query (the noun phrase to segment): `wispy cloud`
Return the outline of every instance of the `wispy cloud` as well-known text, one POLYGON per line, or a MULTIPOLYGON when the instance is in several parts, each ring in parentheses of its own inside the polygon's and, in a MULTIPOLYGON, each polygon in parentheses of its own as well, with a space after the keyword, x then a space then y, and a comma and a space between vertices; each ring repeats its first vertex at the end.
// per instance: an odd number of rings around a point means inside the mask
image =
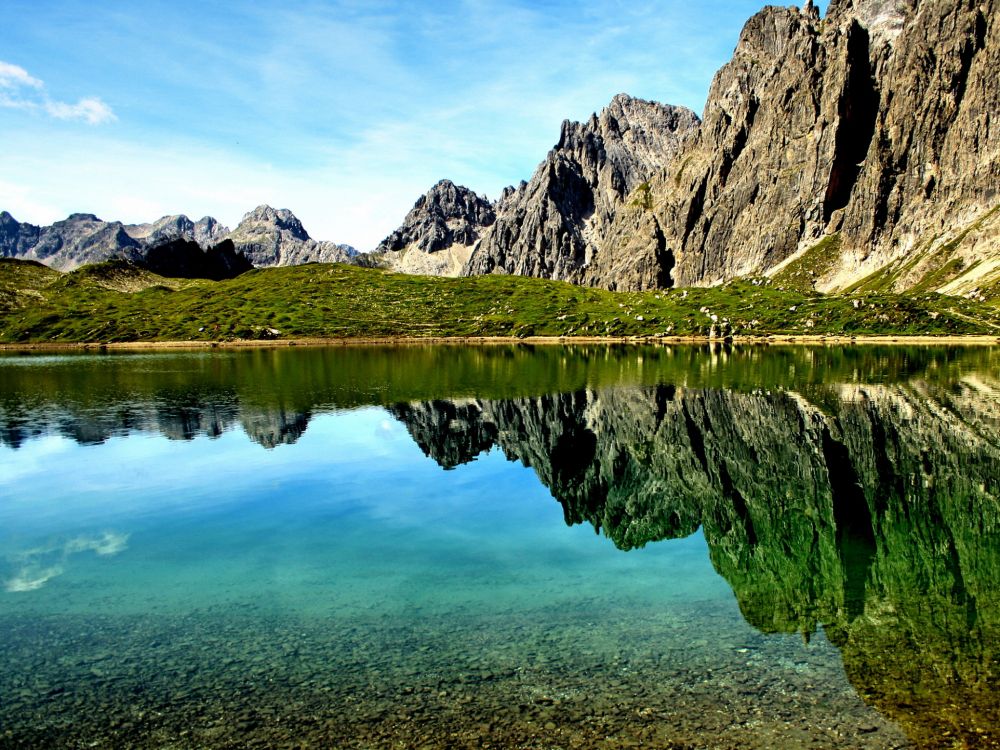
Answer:
POLYGON ((0 88, 8 89, 12 89, 24 87, 38 89, 43 88, 43 82, 33 77, 24 69, 19 66, 0 61, 0 88))
POLYGON ((75 104, 52 99, 46 92, 43 81, 31 75, 23 68, 17 65, 0 61, 0 107, 43 112, 56 119, 82 121, 92 125, 97 125, 114 121, 117 119, 111 108, 98 97, 87 97, 79 99, 75 104))
POLYGON ((89 97, 80 100, 75 104, 69 104, 61 102, 49 101, 45 102, 45 110, 53 117, 64 120, 81 120, 94 125, 113 121, 117 119, 110 107, 98 98, 89 97))

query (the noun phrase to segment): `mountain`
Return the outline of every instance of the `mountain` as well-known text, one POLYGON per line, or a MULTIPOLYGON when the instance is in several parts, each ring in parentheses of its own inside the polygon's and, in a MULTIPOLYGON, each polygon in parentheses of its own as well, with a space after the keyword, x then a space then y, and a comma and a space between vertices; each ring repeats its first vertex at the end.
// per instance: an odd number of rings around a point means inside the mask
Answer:
POLYGON ((843 289, 868 278, 868 286, 900 290, 922 285, 957 292, 998 276, 994 271, 1000 246, 997 177, 1000 172, 1000 131, 990 127, 990 113, 998 110, 996 4, 944 0, 832 0, 825 20, 810 3, 804 9, 767 7, 746 23, 732 60, 718 72, 710 90, 702 126, 668 171, 652 185, 654 213, 677 260, 671 279, 677 285, 713 284, 736 276, 780 272, 782 263, 810 276, 811 285, 821 290, 843 289))
POLYGON ((485 233, 464 271, 469 274, 508 273, 560 279, 613 289, 713 285, 740 276, 772 275, 778 283, 825 291, 856 289, 877 291, 932 290, 974 296, 1000 281, 1000 130, 994 122, 1000 103, 997 3, 947 0, 832 0, 824 19, 809 0, 803 8, 767 6, 745 24, 732 59, 714 77, 701 122, 686 111, 620 96, 588 124, 565 124, 560 141, 531 179, 501 199, 495 224, 485 233))
POLYGON ((237 228, 228 234, 227 238, 233 241, 237 251, 243 252, 255 267, 299 265, 310 262, 348 262, 358 254, 352 246, 312 240, 295 214, 286 209, 276 210, 266 205, 261 205, 244 216, 237 228))
POLYGON ((494 207, 487 199, 462 186, 456 185, 449 180, 442 180, 417 200, 399 228, 383 240, 367 260, 373 265, 383 265, 397 271, 407 273, 452 276, 459 275, 483 231, 495 221, 494 207))
POLYGON ((166 216, 150 224, 126 225, 126 232, 132 237, 150 246, 174 239, 182 239, 192 241, 206 249, 218 244, 228 236, 229 229, 210 216, 204 217, 197 222, 192 222, 186 215, 166 216))
MULTIPOLYGON (((348 262, 358 254, 351 246, 312 240, 298 219, 290 211, 261 206, 244 216, 238 228, 231 231, 212 217, 204 217, 195 223, 184 215, 166 216, 152 223, 128 225, 104 221, 92 214, 73 214, 65 220, 43 227, 18 222, 6 211, 0 213, 0 256, 38 261, 58 270, 69 271, 84 265, 115 259, 124 259, 143 265, 150 249, 177 241, 193 243, 207 251, 230 239, 235 253, 242 253, 256 266, 295 265, 311 262, 348 262)), ((175 271, 162 264, 165 257, 178 257, 179 244, 158 255, 158 274, 185 276, 195 264, 203 263, 187 251, 186 271, 175 271)), ((212 272, 228 274, 241 265, 235 261, 235 255, 222 263, 228 270, 212 272)), ((229 250, 223 248, 215 256, 229 258, 229 250)))
POLYGON ((630 200, 645 204, 649 178, 673 160, 687 138, 696 131, 699 120, 692 111, 620 95, 616 96, 608 107, 585 123, 564 122, 559 141, 536 170, 530 181, 504 193, 498 205, 496 221, 484 234, 462 273, 468 275, 500 273, 545 277, 613 289, 643 289, 667 286, 672 260, 661 245, 661 234, 653 221, 637 221, 632 235, 623 242, 620 233, 611 233, 612 221, 630 200))
POLYGON ((104 222, 92 214, 79 213, 70 215, 67 219, 46 227, 18 223, 8 212, 1 212, 0 217, 0 252, 2 256, 39 261, 59 270, 71 270, 80 266, 105 260, 114 257, 134 261, 140 260, 142 256, 142 244, 130 236, 121 222, 104 222))

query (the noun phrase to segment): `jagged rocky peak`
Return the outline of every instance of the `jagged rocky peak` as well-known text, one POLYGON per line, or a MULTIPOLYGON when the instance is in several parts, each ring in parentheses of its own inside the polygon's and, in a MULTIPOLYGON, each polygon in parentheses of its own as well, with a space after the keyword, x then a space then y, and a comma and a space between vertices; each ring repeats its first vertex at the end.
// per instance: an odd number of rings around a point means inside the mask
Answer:
POLYGON ((554 150, 573 154, 582 162, 589 159, 605 164, 612 187, 623 197, 632 191, 648 178, 650 173, 669 164, 676 154, 683 140, 676 135, 687 133, 698 126, 699 120, 696 114, 688 109, 635 98, 623 93, 615 96, 607 107, 584 123, 564 121, 560 139, 554 150), (588 153, 588 149, 595 147, 604 152, 588 153))
MULTIPOLYGON (((732 60, 715 75, 697 137, 684 144, 670 175, 657 176, 651 187, 653 209, 663 233, 664 256, 675 260, 670 276, 677 285, 709 285, 743 275, 797 273, 823 292, 866 282, 902 291, 930 278, 937 289, 961 292, 982 283, 999 283, 1000 227, 996 181, 1000 168, 1000 133, 983 113, 996 110, 1000 93, 995 74, 999 62, 994 5, 925 0, 917 13, 915 0, 834 0, 822 22, 815 8, 766 7, 746 23, 732 60)), ((621 214, 611 232, 625 234, 631 230, 632 218, 621 214)))
POLYGON ((446 179, 437 183, 425 194, 420 197, 404 219, 403 224, 378 245, 373 256, 386 266, 401 272, 457 276, 483 231, 495 221, 494 207, 488 200, 469 189, 446 179))
POLYGON ((630 197, 657 171, 671 164, 683 143, 698 128, 698 118, 692 111, 622 95, 617 95, 607 107, 584 123, 563 122, 559 141, 536 170, 531 180, 513 192, 506 192, 497 209, 497 220, 485 233, 463 272, 467 274, 502 273, 547 277, 609 288, 645 288, 662 286, 662 267, 667 264, 656 262, 658 228, 641 219, 631 234, 653 240, 636 251, 619 237, 610 237, 608 230, 613 217, 634 199, 630 197))
POLYGON ((310 237, 300 220, 288 209, 275 209, 267 205, 261 205, 245 215, 239 225, 228 236, 233 242, 237 251, 241 252, 257 267, 296 265, 309 262, 347 262, 357 255, 357 250, 347 245, 341 245, 330 242, 318 242, 310 237))
POLYGON ((281 231, 287 232, 291 236, 302 241, 311 239, 300 221, 289 209, 275 209, 267 205, 261 205, 244 216, 237 230, 241 228, 245 230, 253 226, 276 227, 281 231))
POLYGON ((229 234, 229 229, 210 216, 206 216, 196 222, 182 214, 165 216, 150 224, 127 225, 125 228, 130 236, 150 246, 178 239, 193 241, 203 248, 206 249, 219 243, 229 234))
POLYGON ((485 232, 464 271, 469 274, 504 273, 545 277, 616 289, 719 284, 740 275, 785 275, 824 292, 849 288, 901 291, 917 286, 963 295, 1000 285, 1000 131, 990 119, 1000 104, 1000 44, 996 1, 918 0, 832 0, 824 20, 811 1, 800 8, 767 6, 745 23, 733 57, 714 77, 700 127, 694 114, 621 95, 585 123, 565 123, 558 142, 527 184, 502 196, 494 225, 485 232))

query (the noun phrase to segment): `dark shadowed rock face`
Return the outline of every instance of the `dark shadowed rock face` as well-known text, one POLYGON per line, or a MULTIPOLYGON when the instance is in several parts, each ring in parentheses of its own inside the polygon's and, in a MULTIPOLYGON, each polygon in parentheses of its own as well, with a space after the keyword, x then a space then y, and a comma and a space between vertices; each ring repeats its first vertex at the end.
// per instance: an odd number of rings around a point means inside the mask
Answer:
POLYGON ((297 217, 287 209, 274 209, 263 204, 245 215, 239 225, 228 236, 237 250, 245 255, 255 267, 286 266, 312 262, 349 262, 358 252, 348 245, 340 245, 330 242, 318 242, 310 237, 297 217))
POLYGON ((669 262, 656 262, 661 253, 656 241, 660 233, 654 217, 646 209, 644 184, 656 171, 671 163, 686 136, 695 131, 699 118, 688 110, 635 99, 622 94, 586 123, 564 122, 560 139, 530 180, 515 190, 506 191, 497 206, 497 221, 486 231, 465 268, 465 275, 500 273, 545 277, 610 288, 639 289, 664 286, 663 269, 669 262), (620 234, 610 234, 611 222, 635 190, 639 192, 634 232, 649 240, 623 248, 620 234))
POLYGON ((147 249, 142 265, 149 270, 162 276, 180 278, 203 278, 217 280, 233 278, 253 268, 249 260, 241 253, 236 250, 231 240, 227 240, 207 249, 203 249, 195 242, 182 239, 172 239, 147 249))
POLYGON ((379 244, 372 256, 382 264, 400 272, 457 276, 485 228, 493 224, 495 217, 493 206, 484 198, 465 187, 456 185, 449 180, 442 180, 419 198, 398 229, 379 244))

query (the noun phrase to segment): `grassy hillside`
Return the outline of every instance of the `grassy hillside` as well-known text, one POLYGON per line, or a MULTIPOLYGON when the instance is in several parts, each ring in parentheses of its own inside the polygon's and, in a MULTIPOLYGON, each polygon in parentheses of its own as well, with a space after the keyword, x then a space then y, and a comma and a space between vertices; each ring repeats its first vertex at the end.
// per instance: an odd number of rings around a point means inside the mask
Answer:
POLYGON ((543 280, 502 276, 455 279, 409 276, 335 264, 255 270, 229 281, 166 279, 121 262, 108 262, 63 275, 34 263, 0 260, 0 342, 94 342, 332 337, 544 335, 551 336, 756 334, 1000 334, 1000 310, 993 305, 934 294, 908 295, 863 294, 828 297, 814 292, 779 289, 768 280, 738 281, 722 287, 638 293, 614 293, 543 280))

